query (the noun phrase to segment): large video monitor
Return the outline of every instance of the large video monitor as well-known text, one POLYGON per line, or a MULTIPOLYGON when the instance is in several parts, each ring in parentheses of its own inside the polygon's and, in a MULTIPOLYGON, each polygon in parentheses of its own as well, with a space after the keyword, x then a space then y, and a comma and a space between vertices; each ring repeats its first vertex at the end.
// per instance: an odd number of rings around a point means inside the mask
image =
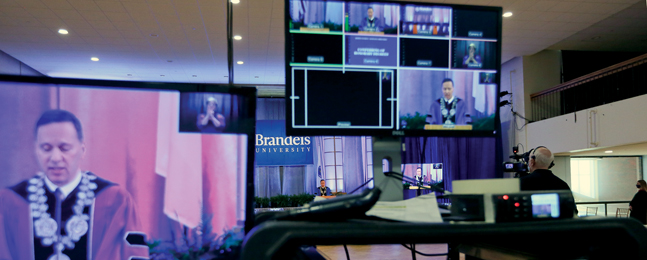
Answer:
POLYGON ((177 251, 188 245, 198 248, 215 246, 217 238, 226 230, 243 232, 252 228, 253 218, 253 187, 254 144, 256 89, 202 84, 176 84, 0 76, 0 168, 0 255, 1 259, 145 259, 164 256, 173 250, 177 251))
POLYGON ((286 71, 287 133, 297 135, 458 136, 494 136, 497 129, 500 71, 502 9, 498 7, 482 7, 414 2, 289 0, 285 4, 286 52, 286 71))

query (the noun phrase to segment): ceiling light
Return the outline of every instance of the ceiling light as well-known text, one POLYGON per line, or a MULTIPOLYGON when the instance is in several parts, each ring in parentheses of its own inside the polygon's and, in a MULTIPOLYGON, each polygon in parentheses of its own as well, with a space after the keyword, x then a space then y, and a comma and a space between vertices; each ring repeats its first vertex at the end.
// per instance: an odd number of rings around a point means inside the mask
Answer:
POLYGON ((259 76, 255 76, 255 78, 259 78, 259 76))
POLYGON ((68 34, 68 31, 64 29, 59 29, 58 32, 59 34, 63 34, 64 35, 68 34))
POLYGON ((241 65, 245 63, 243 61, 239 61, 238 60, 237 64, 241 65))
POLYGON ((91 57, 91 60, 94 61, 99 61, 99 58, 97 57, 91 57))
POLYGON ((127 74, 127 76, 132 76, 132 74, 127 74))
POLYGON ((233 4, 237 4, 240 3, 240 0, 231 0, 232 5, 233 4))
POLYGON ((503 17, 510 17, 514 14, 511 12, 505 12, 503 15, 503 17))
POLYGON ((242 38, 242 36, 238 35, 236 35, 232 38, 235 40, 241 40, 242 38))
POLYGON ((161 75, 159 76, 164 77, 166 75, 161 75))
POLYGON ((167 60, 167 62, 172 63, 170 62, 174 62, 171 60, 167 60))
POLYGON ((158 37, 158 35, 156 34, 150 34, 151 37, 158 37))
POLYGON ((609 154, 614 152, 612 150, 608 150, 604 152, 608 154, 609 154))

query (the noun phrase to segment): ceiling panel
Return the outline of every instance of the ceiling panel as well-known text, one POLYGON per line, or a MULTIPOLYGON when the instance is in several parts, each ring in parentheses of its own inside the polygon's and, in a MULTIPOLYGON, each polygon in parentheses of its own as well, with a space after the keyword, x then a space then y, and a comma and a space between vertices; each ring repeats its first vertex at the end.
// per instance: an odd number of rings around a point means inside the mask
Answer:
MULTIPOLYGON (((88 78, 121 78, 133 80, 206 82, 227 83, 226 1, 163 0, 0 0, 0 49, 47 75, 63 75, 88 78), (111 57, 101 57, 99 62, 90 62, 89 55, 105 55, 110 52, 111 57), (61 28, 67 29, 71 34, 61 35, 56 33, 61 28), (127 70, 135 76, 125 76, 127 70), (170 58, 175 62, 166 63, 170 58), (134 75, 135 69, 141 71, 134 75)), ((628 0, 557 1, 553 0, 439 0, 446 3, 500 6, 506 11, 512 11, 514 15, 503 20, 503 62, 517 56, 530 55, 549 47, 554 49, 629 50, 645 50, 647 43, 647 13, 644 1, 628 0)), ((243 65, 235 65, 235 84, 284 84, 284 0, 241 0, 240 4, 233 5, 233 33, 244 38, 240 41, 234 41, 234 61, 244 61, 243 65)))

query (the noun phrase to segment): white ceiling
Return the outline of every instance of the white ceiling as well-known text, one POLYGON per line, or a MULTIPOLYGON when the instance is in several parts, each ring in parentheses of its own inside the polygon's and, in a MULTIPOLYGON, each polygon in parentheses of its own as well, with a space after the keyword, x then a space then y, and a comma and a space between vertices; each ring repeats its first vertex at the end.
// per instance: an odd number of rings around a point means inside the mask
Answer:
MULTIPOLYGON (((0 0, 0 49, 42 73, 54 77, 63 77, 175 82, 227 83, 226 0, 0 0), (57 34, 59 28, 68 29, 69 35, 57 34), (90 61, 90 57, 100 57, 99 62, 90 61)), ((503 21, 502 62, 517 56, 530 55, 547 48, 582 50, 618 50, 647 51, 647 36, 645 2, 641 0, 568 0, 564 1, 526 0, 440 0, 434 2, 458 4, 502 6, 505 11, 511 11, 515 14, 503 21), (599 41, 586 41, 600 35, 599 41)), ((233 8, 233 33, 244 38, 234 42, 234 61, 243 61, 244 65, 235 65, 234 83, 281 85, 285 83, 284 61, 283 0, 243 0, 233 8)))
POLYGON ((565 153, 556 153, 555 156, 576 156, 587 157, 610 156, 643 156, 647 155, 647 143, 637 143, 635 144, 630 144, 612 147, 603 147, 592 149, 588 149, 580 151, 573 151, 565 153), (612 153, 605 153, 605 151, 612 151, 612 153))

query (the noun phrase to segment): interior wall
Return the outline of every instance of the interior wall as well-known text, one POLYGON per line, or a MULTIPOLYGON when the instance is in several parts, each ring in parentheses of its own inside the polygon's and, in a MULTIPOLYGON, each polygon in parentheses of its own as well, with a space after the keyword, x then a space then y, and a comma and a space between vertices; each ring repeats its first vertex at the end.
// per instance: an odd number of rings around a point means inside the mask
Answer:
MULTIPOLYGON (((512 147, 519 143, 525 146, 525 127, 521 128, 524 123, 523 119, 515 118, 511 112, 511 108, 521 115, 525 115, 524 106, 523 57, 516 57, 501 65, 501 92, 507 91, 513 94, 501 98, 501 101, 508 100, 513 104, 500 108, 500 112, 502 141, 502 150, 503 160, 510 161, 509 155, 512 155, 512 147)), ((512 177, 515 173, 504 173, 504 177, 512 177)))
POLYGON ((4 52, 0 51, 0 74, 12 75, 31 76, 44 76, 43 74, 37 71, 25 64, 9 55, 4 52))
POLYGON ((636 97, 552 118, 533 123, 527 126, 528 136, 528 145, 532 147, 543 145, 548 147, 555 153, 559 153, 592 148, 600 148, 647 142, 647 135, 643 132, 647 127, 647 114, 637 111, 647 111, 647 95, 636 97))
MULTIPOLYGON (((532 115, 532 110, 530 100, 530 95, 556 86, 561 83, 561 51, 557 50, 545 50, 533 55, 523 57, 523 71, 524 91, 525 115, 532 115)), ((552 109, 559 109, 559 106, 558 106, 552 109)))

